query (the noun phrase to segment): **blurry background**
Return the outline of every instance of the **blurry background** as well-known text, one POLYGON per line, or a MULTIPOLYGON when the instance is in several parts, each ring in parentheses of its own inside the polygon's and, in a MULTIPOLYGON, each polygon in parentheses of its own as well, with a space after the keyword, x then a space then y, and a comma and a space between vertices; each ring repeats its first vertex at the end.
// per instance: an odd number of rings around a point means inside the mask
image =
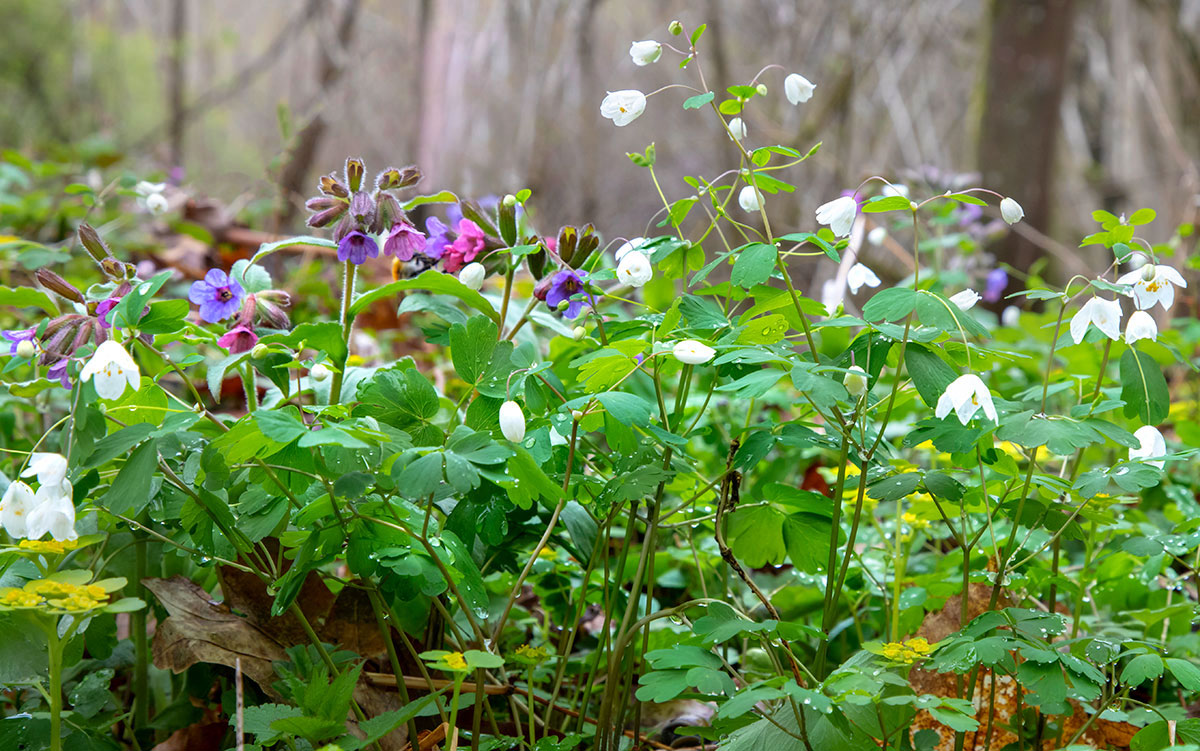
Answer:
POLYGON ((996 252, 1019 269, 1040 257, 1057 258, 1060 270, 1079 271, 1087 262, 1072 250, 1094 227, 1089 214, 1097 207, 1120 213, 1153 206, 1160 218, 1145 234, 1158 242, 1195 217, 1200 186, 1200 0, 673 0, 109 0, 0 0, 0 146, 41 155, 69 144, 82 153, 110 153, 138 175, 171 177, 194 195, 213 197, 257 228, 277 232, 298 231, 318 175, 340 168, 346 155, 363 156, 370 171, 416 162, 426 174, 421 188, 478 197, 530 187, 542 230, 592 221, 605 237, 641 235, 661 204, 647 174, 623 156, 656 141, 663 187, 669 200, 691 193, 683 174, 713 176, 736 164, 736 152, 708 110, 682 110, 687 91, 669 89, 653 97, 643 118, 617 129, 597 111, 606 90, 635 88, 648 92, 671 82, 695 83, 695 69, 680 71, 673 52, 651 67, 635 68, 627 52, 633 40, 672 41, 666 25, 677 17, 689 30, 707 22, 700 60, 712 86, 746 83, 770 62, 783 66, 761 76, 771 95, 757 98, 746 114, 750 145, 783 143, 804 151, 817 141, 825 143, 818 155, 786 176, 801 189, 771 198, 770 207, 791 230, 814 229, 813 209, 874 173, 909 183, 918 199, 951 186, 956 173, 982 172, 977 181, 1022 202, 1029 221, 996 252), (818 84, 814 98, 796 108, 785 102, 781 80, 796 71, 818 84))

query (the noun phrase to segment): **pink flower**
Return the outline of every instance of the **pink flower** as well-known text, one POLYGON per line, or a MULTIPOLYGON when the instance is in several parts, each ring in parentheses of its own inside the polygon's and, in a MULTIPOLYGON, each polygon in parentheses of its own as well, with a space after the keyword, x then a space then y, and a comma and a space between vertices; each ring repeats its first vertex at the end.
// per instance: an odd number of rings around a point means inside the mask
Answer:
POLYGON ((217 340, 218 345, 226 349, 232 354, 237 354, 249 351, 254 347, 258 340, 257 335, 248 327, 244 325, 238 325, 217 340))
POLYGON ((402 261, 410 261, 415 253, 424 251, 426 243, 426 238, 417 228, 407 221, 399 221, 393 224, 388 236, 384 243, 383 252, 385 256, 393 256, 402 261))
POLYGON ((477 224, 468 219, 461 219, 457 226, 458 235, 452 244, 445 246, 445 253, 443 257, 444 268, 447 272, 456 273, 465 265, 475 260, 476 256, 485 249, 485 237, 483 232, 477 224))

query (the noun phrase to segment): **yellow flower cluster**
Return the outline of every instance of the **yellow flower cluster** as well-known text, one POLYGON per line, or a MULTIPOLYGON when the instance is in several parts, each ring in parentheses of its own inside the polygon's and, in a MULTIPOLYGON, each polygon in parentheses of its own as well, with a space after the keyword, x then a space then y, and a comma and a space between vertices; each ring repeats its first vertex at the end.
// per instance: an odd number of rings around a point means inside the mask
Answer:
POLYGON ((891 642, 884 645, 881 652, 882 656, 891 661, 909 664, 929 656, 933 648, 924 638, 915 638, 902 642, 891 642))
POLYGON ((930 525, 928 520, 919 518, 911 512, 905 512, 902 516, 902 522, 915 531, 927 529, 930 525))
POLYGON ((24 539, 19 544, 19 548, 33 552, 47 554, 57 554, 61 555, 78 547, 78 540, 66 540, 62 541, 50 540, 43 541, 39 540, 32 540, 24 539))
POLYGON ((42 579, 27 582, 22 589, 6 588, 0 589, 0 604, 10 607, 29 608, 45 604, 53 608, 70 611, 81 611, 94 609, 102 606, 108 602, 108 594, 104 588, 96 584, 78 585, 60 581, 42 579))
POLYGON ((550 656, 549 652, 544 646, 532 647, 526 643, 516 649, 515 656, 529 662, 540 662, 545 660, 550 656))
POLYGON ((439 658, 449 669, 456 670, 466 670, 468 666, 462 652, 451 652, 439 658))
POLYGON ((24 608, 35 607, 39 605, 43 602, 43 598, 38 595, 20 589, 8 588, 4 588, 0 593, 0 604, 10 607, 19 608, 24 608))

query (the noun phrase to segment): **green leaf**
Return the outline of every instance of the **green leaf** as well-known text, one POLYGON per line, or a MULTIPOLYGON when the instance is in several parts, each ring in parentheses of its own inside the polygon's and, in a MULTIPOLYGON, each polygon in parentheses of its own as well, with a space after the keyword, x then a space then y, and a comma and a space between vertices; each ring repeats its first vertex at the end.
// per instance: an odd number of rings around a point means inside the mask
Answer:
POLYGON ((706 24, 701 24, 691 33, 690 40, 691 46, 695 46, 706 30, 706 24))
POLYGON ((314 236, 297 236, 270 243, 263 243, 249 262, 246 268, 252 267, 264 258, 283 248, 305 245, 336 249, 338 244, 331 240, 314 236))
POLYGON ((695 620, 692 631, 703 638, 704 643, 709 644, 721 643, 741 634, 769 632, 775 629, 778 623, 773 620, 758 622, 750 620, 740 615, 729 605, 723 602, 710 602, 707 608, 707 614, 695 620))
POLYGON ((922 480, 921 474, 916 472, 910 472, 889 477, 869 485, 869 494, 871 498, 884 502, 891 502, 897 500, 913 493, 922 480))
POLYGON ((739 691, 732 697, 721 705, 717 715, 721 719, 729 719, 738 717, 752 710, 756 704, 762 701, 768 701, 780 698, 786 695, 782 690, 768 686, 757 686, 745 688, 739 691))
POLYGON ((957 378, 957 374, 941 357, 925 346, 910 342, 905 351, 905 366, 922 400, 931 408, 935 407, 945 388, 957 378))
MULTIPOLYGON (((441 535, 442 544, 453 556, 453 562, 444 561, 448 568, 460 575, 458 587, 460 593, 476 617, 484 620, 488 619, 488 594, 478 567, 466 547, 452 531, 444 530, 441 535)), ((439 552, 439 559, 443 556, 439 552)))
POLYGON ((785 375, 785 371, 773 368, 764 368, 750 373, 737 379, 730 383, 717 387, 716 391, 730 394, 738 399, 748 399, 760 397, 769 390, 785 375))
POLYGON ((408 361, 403 361, 386 369, 377 370, 372 378, 361 382, 358 389, 359 411, 407 432, 413 437, 414 446, 442 444, 443 431, 429 422, 437 415, 439 407, 438 395, 432 384, 408 361))
MULTIPOLYGON (((410 211, 419 206, 431 204, 454 204, 459 202, 459 198, 452 191, 444 190, 435 194, 416 196, 403 204, 402 207, 405 211, 410 211)), ((528 191, 521 192, 528 194, 528 191)))
POLYGON ((1126 403, 1124 410, 1126 417, 1137 417, 1144 425, 1158 425, 1166 419, 1170 406, 1168 389, 1161 367, 1152 356, 1130 347, 1122 356, 1120 362, 1121 397, 1126 403))
POLYGON ((298 416, 299 409, 291 404, 281 409, 271 410, 258 410, 253 413, 253 417, 263 434, 275 441, 286 444, 311 431, 298 416))
POLYGON ((818 366, 813 363, 805 362, 797 362, 790 374, 794 386, 805 394, 819 409, 830 409, 839 401, 848 400, 848 392, 840 381, 819 372, 818 366))
POLYGON ((925 472, 924 483, 927 491, 934 497, 954 503, 961 501, 965 493, 965 487, 943 470, 925 472))
POLYGON ((140 445, 128 458, 100 504, 112 512, 136 516, 150 501, 152 482, 156 473, 158 460, 157 443, 156 439, 150 439, 140 445))
POLYGON ((119 430, 96 442, 91 452, 82 466, 83 470, 99 467, 114 459, 127 453, 135 446, 140 443, 154 432, 154 425, 147 423, 139 423, 119 430))
POLYGON ((190 309, 188 301, 181 299, 155 301, 149 305, 149 311, 139 322, 138 327, 141 332, 147 334, 162 334, 173 333, 183 328, 185 319, 190 309))
POLYGON ((516 480, 508 489, 508 497, 518 508, 529 509, 533 501, 540 498, 550 502, 556 502, 562 495, 561 488, 550 479, 526 449, 519 446, 515 448, 515 454, 507 461, 507 473, 516 480))
POLYGON ((788 551, 785 543, 783 531, 785 516, 777 510, 768 506, 739 508, 725 517, 727 539, 730 549, 742 564, 749 568, 758 568, 768 565, 778 565, 784 562, 788 551))
POLYGON ((175 271, 167 270, 157 274, 149 280, 138 284, 109 312, 108 320, 115 326, 122 328, 129 328, 136 327, 141 318, 147 302, 166 282, 175 271))
POLYGON ((885 320, 894 321, 903 319, 914 311, 920 297, 919 293, 910 288, 896 287, 882 290, 874 295, 863 307, 863 316, 865 320, 873 322, 885 320))
POLYGON ((51 297, 40 290, 30 287, 12 287, 0 286, 0 306, 6 307, 21 308, 35 307, 50 316, 56 316, 58 312, 51 297))
POLYGON ((1156 212, 1152 209, 1146 208, 1142 208, 1133 212, 1128 219, 1128 224, 1139 226, 1151 223, 1156 217, 1156 212))
POLYGON ((402 280, 387 284, 355 297, 350 307, 351 316, 357 315, 377 300, 394 296, 400 292, 408 290, 423 290, 433 293, 453 296, 492 319, 495 323, 500 324, 499 315, 489 302, 478 292, 462 284, 454 276, 432 269, 424 272, 414 279, 402 280))
POLYGON ((484 373, 489 363, 498 338, 498 326, 485 316, 476 316, 467 321, 467 325, 455 324, 450 327, 449 334, 452 360, 459 377, 471 384, 476 384, 484 373))
POLYGON ((1125 666, 1121 673, 1121 684, 1132 687, 1137 686, 1152 678, 1157 678, 1161 676, 1164 668, 1164 661, 1159 655, 1151 653, 1136 656, 1125 666))
POLYGON ((684 101, 683 106, 684 109, 698 109, 710 103, 714 99, 715 93, 710 91, 703 94, 693 96, 684 101))
POLYGON ((912 203, 910 199, 902 196, 890 196, 888 197, 875 197, 864 204, 861 209, 863 213, 879 213, 898 210, 912 210, 912 203))
POLYGON ((747 289, 766 282, 775 266, 779 248, 771 244, 761 243, 754 243, 741 248, 737 254, 731 276, 732 283, 747 289))
POLYGON ((266 335, 260 339, 260 343, 269 344, 276 343, 285 345, 297 351, 308 348, 324 352, 337 364, 345 363, 349 351, 342 336, 341 325, 332 321, 322 321, 320 322, 307 322, 296 325, 289 333, 266 335))
POLYGON ((1171 673, 1187 691, 1194 693, 1200 692, 1200 668, 1191 662, 1183 659, 1167 657, 1165 661, 1167 667, 1171 673))

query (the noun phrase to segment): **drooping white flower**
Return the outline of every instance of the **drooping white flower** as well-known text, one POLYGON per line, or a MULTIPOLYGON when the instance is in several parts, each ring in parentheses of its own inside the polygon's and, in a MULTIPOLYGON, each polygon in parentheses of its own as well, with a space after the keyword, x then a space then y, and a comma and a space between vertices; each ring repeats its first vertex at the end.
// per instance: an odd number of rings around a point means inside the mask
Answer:
POLYGON ((881 245, 885 240, 888 234, 886 228, 878 226, 869 231, 866 238, 871 245, 877 246, 881 245))
POLYGON ((68 466, 67 460, 59 453, 35 452, 31 454, 29 466, 21 473, 20 477, 30 477, 37 476, 39 483, 44 485, 61 483, 66 477, 68 466))
POLYGON ((1076 344, 1082 342, 1089 326, 1093 324, 1109 338, 1115 340, 1120 339, 1120 322, 1122 314, 1120 303, 1115 300, 1108 300, 1098 297, 1091 297, 1071 319, 1069 327, 1072 338, 1076 344))
POLYGON ((1023 209, 1019 203, 1010 197, 1006 197, 1001 200, 1000 207, 1001 215, 1003 219, 1007 224, 1012 225, 1020 221, 1024 215, 1023 209))
POLYGON ((622 90, 614 92, 609 92, 602 102, 600 109, 602 116, 613 121, 616 126, 622 127, 634 121, 646 110, 646 96, 638 90, 622 90))
POLYGON ((614 255, 616 261, 619 263, 625 255, 631 251, 639 248, 646 243, 647 238, 643 237, 634 237, 623 243, 616 251, 614 255))
POLYGON ((830 226, 835 236, 844 237, 849 235, 855 218, 857 214, 857 204, 854 198, 850 196, 843 196, 819 206, 815 213, 817 221, 821 224, 830 226))
POLYGON ((1134 436, 1140 441, 1140 447, 1129 449, 1129 460, 1142 460, 1162 470, 1165 463, 1161 460, 1155 461, 1153 459, 1166 456, 1167 453, 1165 439, 1159 430, 1152 426, 1144 426, 1135 431, 1134 436))
POLYGON ((868 267, 860 262, 856 262, 848 271, 846 277, 846 283, 852 294, 856 294, 863 285, 874 288, 879 286, 881 282, 877 275, 868 267))
POLYGON ((1148 313, 1142 310, 1138 310, 1131 314, 1125 329, 1125 339, 1127 344, 1131 344, 1141 339, 1148 339, 1156 342, 1157 334, 1157 326, 1153 317, 1148 313))
POLYGON ((1124 274, 1117 281, 1121 284, 1128 284, 1133 286, 1132 294, 1137 308, 1142 311, 1151 308, 1157 303, 1165 310, 1169 310, 1174 301, 1174 286, 1187 288, 1187 282, 1177 270, 1167 265, 1147 264, 1138 269, 1124 274))
POLYGON ((1005 307, 1001 314, 1001 324, 1006 327, 1015 328, 1019 323, 1021 316, 1021 310, 1016 306, 1010 305, 1005 307))
POLYGON ((168 202, 162 193, 165 188, 165 183, 151 183, 147 181, 139 181, 135 187, 135 191, 138 195, 137 202, 143 208, 156 215, 164 213, 168 207, 168 202))
POLYGON ((95 377, 95 388, 98 395, 105 399, 117 399, 124 393, 126 384, 135 391, 140 387, 140 371, 136 363, 120 343, 110 339, 100 345, 80 373, 80 378, 85 382, 95 377))
POLYGON ((15 538, 23 538, 26 534, 28 515, 35 503, 35 494, 30 486, 20 481, 14 481, 9 486, 0 500, 0 523, 8 534, 15 538))
POLYGON ((464 267, 459 273, 458 280, 465 286, 473 290, 479 290, 486 276, 486 270, 484 266, 477 262, 471 262, 464 267))
POLYGON ((331 376, 332 372, 327 366, 322 363, 315 363, 309 371, 309 376, 312 381, 321 382, 328 380, 331 376))
POLYGON ((847 373, 844 378, 843 384, 847 391, 851 396, 856 398, 862 395, 866 391, 868 383, 867 372, 857 365, 854 365, 849 368, 847 373))
POLYGON ((815 89, 815 85, 803 76, 796 73, 792 73, 785 77, 784 84, 785 96, 791 104, 796 105, 808 101, 812 96, 815 89))
POLYGON ((507 400, 501 406, 499 412, 499 423, 503 436, 514 443, 522 441, 525 435, 526 429, 525 417, 519 404, 512 400, 507 400))
POLYGON ((682 340, 675 344, 672 351, 675 358, 683 363, 694 365, 702 364, 712 359, 716 353, 714 349, 700 342, 693 340, 682 340))
POLYGON ((620 282, 636 287, 640 287, 649 282, 653 275, 653 269, 647 257, 641 251, 633 250, 623 255, 615 274, 620 282))
POLYGON ((162 215, 168 210, 169 206, 167 199, 160 192, 146 197, 145 202, 145 206, 150 213, 154 215, 162 215))
POLYGON ((747 185, 740 190, 738 200, 739 206, 745 211, 749 213, 755 213, 761 211, 762 201, 762 195, 753 185, 747 185))
POLYGON ((965 289, 950 297, 949 300, 962 310, 966 311, 974 307, 982 297, 972 289, 965 289))
POLYGON ((76 515, 72 497, 72 485, 68 482, 64 481, 55 485, 42 485, 35 494, 34 507, 28 512, 26 535, 29 539, 38 540, 48 532, 57 541, 77 539, 77 534, 74 528, 76 515))
POLYGON ((821 302, 824 307, 831 316, 835 311, 844 301, 844 291, 845 287, 836 278, 827 280, 823 283, 821 295, 821 302))
POLYGON ((991 395, 983 381, 976 374, 966 374, 958 378, 946 387, 936 406, 935 415, 940 419, 945 417, 953 410, 962 424, 966 425, 981 407, 986 417, 993 422, 997 421, 997 415, 991 395))
POLYGON ((641 67, 655 62, 661 57, 662 47, 659 42, 652 40, 641 41, 633 42, 630 49, 630 55, 635 65, 641 67))
POLYGON ((729 121, 728 126, 733 139, 739 141, 743 140, 746 137, 747 131, 744 121, 739 117, 734 117, 729 121))

